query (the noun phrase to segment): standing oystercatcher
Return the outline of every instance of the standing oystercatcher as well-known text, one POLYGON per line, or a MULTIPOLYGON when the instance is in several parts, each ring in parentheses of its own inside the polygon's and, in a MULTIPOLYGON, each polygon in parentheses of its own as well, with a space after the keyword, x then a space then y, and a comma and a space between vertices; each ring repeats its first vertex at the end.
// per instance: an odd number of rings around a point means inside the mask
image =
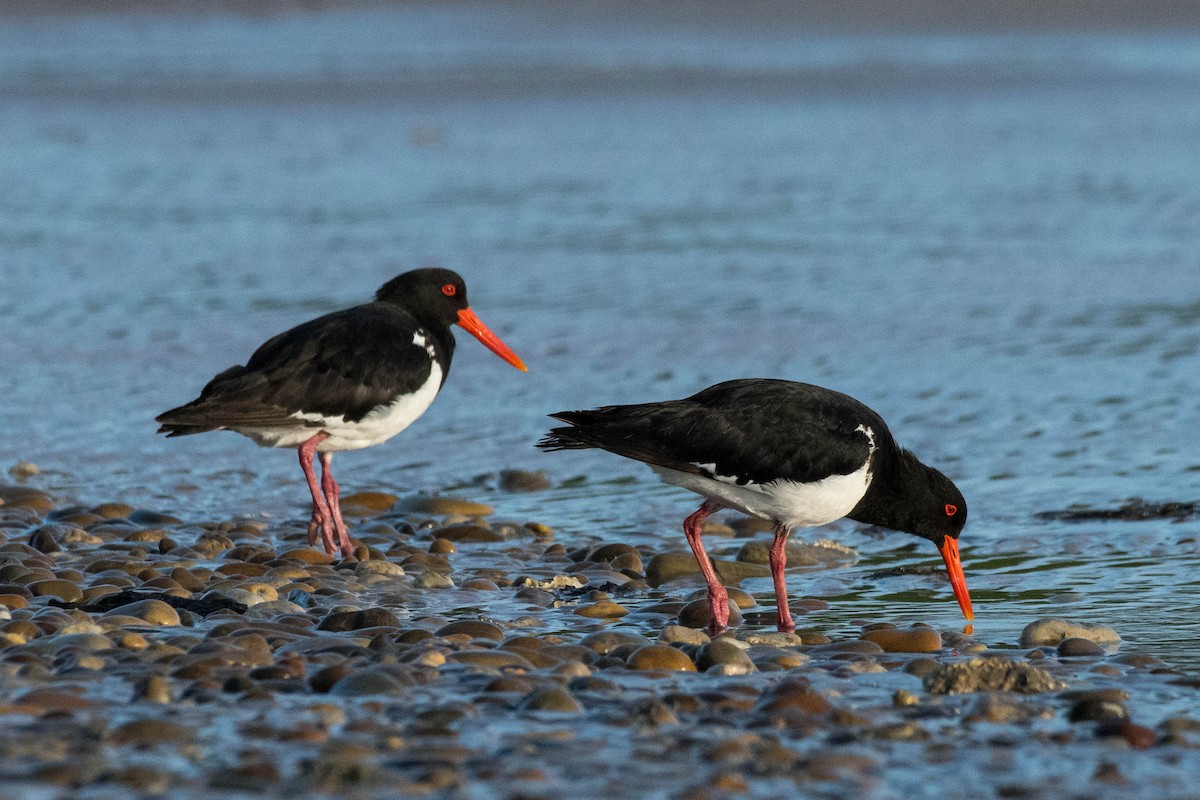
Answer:
POLYGON ((372 302, 322 316, 275 336, 259 347, 245 366, 233 366, 211 379, 196 400, 158 416, 159 432, 172 437, 223 429, 236 431, 267 447, 295 447, 312 496, 313 508, 308 530, 309 545, 315 545, 319 533, 326 552, 352 555, 353 549, 340 511, 339 488, 331 472, 332 452, 376 446, 405 429, 429 407, 446 379, 456 343, 449 325, 457 323, 504 360, 524 372, 527 367, 468 307, 464 282, 458 274, 445 269, 420 269, 399 275, 381 286, 372 302), (319 454, 323 474, 319 486, 312 465, 314 453, 319 454))
POLYGON ((794 631, 784 576, 787 537, 794 528, 823 525, 843 517, 931 539, 942 554, 956 598, 967 620, 974 618, 959 555, 958 538, 968 516, 965 500, 953 482, 897 445, 881 416, 849 396, 814 385, 772 379, 745 379, 723 382, 682 400, 564 412, 550 415, 572 427, 553 428, 537 446, 546 450, 599 448, 648 464, 665 482, 686 488, 707 498, 684 522, 684 532, 706 580, 711 611, 709 629, 717 633, 728 625, 728 597, 705 552, 700 536, 704 518, 726 507, 774 522, 776 535, 769 556, 777 601, 779 631, 794 631))

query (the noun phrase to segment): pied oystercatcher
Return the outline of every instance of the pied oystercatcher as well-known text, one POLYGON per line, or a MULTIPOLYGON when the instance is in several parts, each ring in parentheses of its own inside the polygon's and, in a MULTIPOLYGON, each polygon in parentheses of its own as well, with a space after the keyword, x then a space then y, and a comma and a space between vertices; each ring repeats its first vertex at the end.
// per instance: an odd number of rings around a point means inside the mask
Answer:
POLYGON ((353 549, 340 511, 339 488, 331 472, 332 452, 375 446, 405 429, 429 407, 446 379, 456 343, 449 325, 460 325, 506 362, 525 372, 525 364, 469 309, 463 278, 446 269, 418 269, 397 276, 378 289, 374 301, 320 317, 279 334, 259 347, 245 366, 234 366, 212 378, 195 401, 158 415, 159 432, 172 437, 228 428, 244 435, 265 447, 295 447, 312 496, 313 509, 307 537, 312 546, 320 535, 326 552, 352 555, 353 549), (312 465, 314 454, 319 454, 323 474, 319 485, 312 465))
POLYGON ((965 500, 953 482, 897 445, 881 416, 850 396, 817 386, 774 379, 746 379, 723 382, 682 400, 562 412, 550 416, 571 426, 554 428, 537 445, 544 450, 600 448, 648 464, 665 481, 706 497, 699 509, 684 521, 684 532, 706 580, 711 611, 709 630, 722 631, 728 624, 728 597, 706 554, 700 537, 704 518, 726 507, 774 522, 776 532, 769 559, 777 599, 779 631, 795 630, 787 599, 785 575, 787 537, 794 528, 826 524, 843 517, 920 536, 934 542, 943 557, 956 598, 967 620, 974 617, 959 555, 958 538, 968 516, 965 500))

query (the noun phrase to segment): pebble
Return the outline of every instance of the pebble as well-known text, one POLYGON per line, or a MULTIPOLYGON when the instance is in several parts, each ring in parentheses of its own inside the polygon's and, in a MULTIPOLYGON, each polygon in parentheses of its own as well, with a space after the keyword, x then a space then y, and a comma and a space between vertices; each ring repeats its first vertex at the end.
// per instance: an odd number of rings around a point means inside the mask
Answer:
POLYGON ((134 617, 143 621, 148 624, 162 626, 177 626, 181 624, 179 615, 175 608, 163 601, 154 599, 147 599, 118 606, 103 614, 101 618, 110 618, 120 616, 134 617))
POLYGON ((535 689, 523 698, 518 706, 518 710, 570 714, 578 714, 583 712, 584 708, 576 698, 567 690, 557 687, 535 689))
POLYGON ((758 670, 748 654, 738 642, 725 638, 721 638, 703 645, 697 650, 694 659, 696 668, 700 671, 707 671, 715 667, 721 667, 724 675, 748 674, 758 670))
POLYGON ((416 513, 442 516, 455 515, 460 515, 464 517, 483 517, 490 516, 493 512, 493 508, 487 505, 457 498, 426 496, 419 495, 401 499, 396 505, 396 509, 416 513))
POLYGON ((1082 638, 1100 645, 1117 645, 1120 641, 1120 636, 1114 629, 1104 626, 1079 623, 1056 617, 1039 619, 1027 625, 1022 632, 1019 640, 1021 647, 1035 647, 1043 645, 1055 646, 1064 640, 1072 638, 1082 638))
POLYGON ((712 640, 704 631, 681 625, 666 625, 660 632, 658 639, 658 644, 673 645, 703 645, 712 640))
POLYGON ((1076 722, 1093 721, 1098 722, 1107 721, 1126 720, 1130 717, 1128 711, 1122 703, 1117 700, 1099 697, 1088 697, 1079 700, 1073 704, 1068 714, 1069 722, 1076 722))
POLYGON ((860 638, 878 644, 884 653, 926 653, 939 651, 942 645, 942 638, 936 630, 923 626, 916 626, 905 629, 881 629, 865 631, 860 638))
POLYGON ((435 636, 444 637, 458 635, 464 635, 472 639, 484 639, 494 641, 500 641, 504 639, 504 631, 496 624, 482 620, 460 620, 440 627, 436 632, 435 636))
POLYGON ((661 670, 694 672, 698 670, 690 657, 678 649, 664 645, 648 645, 636 649, 629 657, 626 663, 630 669, 639 670, 661 670))
POLYGON ((380 627, 399 627, 399 621, 395 614, 385 608, 372 608, 362 610, 335 612, 329 614, 323 618, 317 626, 318 630, 338 632, 380 627))
POLYGON ((83 592, 76 583, 66 580, 50 578, 50 579, 39 580, 26 584, 26 588, 35 597, 49 596, 58 598, 66 602, 73 603, 82 601, 84 597, 83 592))
POLYGON ((112 744, 119 746, 129 746, 152 747, 163 744, 181 744, 194 742, 196 735, 195 729, 190 726, 159 718, 145 718, 128 721, 110 730, 107 737, 112 744))
POLYGON ((613 619, 623 617, 629 614, 629 610, 620 604, 609 601, 602 601, 593 604, 577 607, 574 613, 582 617, 613 619))
MULTIPOLYGON (((680 625, 696 628, 707 628, 711 616, 709 600, 705 598, 689 602, 680 610, 677 620, 680 625)), ((739 627, 742 623, 742 615, 740 610, 732 600, 728 602, 729 610, 728 627, 739 627)))
POLYGON ((1057 647, 1057 654, 1062 657, 1097 657, 1105 655, 1105 649, 1092 640, 1079 637, 1072 637, 1062 640, 1057 647))

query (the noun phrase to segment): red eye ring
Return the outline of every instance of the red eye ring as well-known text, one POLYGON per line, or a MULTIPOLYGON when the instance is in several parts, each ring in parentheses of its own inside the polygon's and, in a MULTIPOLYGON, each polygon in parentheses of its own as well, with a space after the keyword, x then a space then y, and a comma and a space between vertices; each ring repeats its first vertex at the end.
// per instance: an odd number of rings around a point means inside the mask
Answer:
POLYGON ((945 504, 945 511, 946 515, 952 517, 957 513, 958 509, 956 505, 950 504, 945 504))
POLYGON ((457 288, 453 283, 449 283, 442 286, 441 290, 444 295, 448 297, 454 297, 457 293, 457 288))

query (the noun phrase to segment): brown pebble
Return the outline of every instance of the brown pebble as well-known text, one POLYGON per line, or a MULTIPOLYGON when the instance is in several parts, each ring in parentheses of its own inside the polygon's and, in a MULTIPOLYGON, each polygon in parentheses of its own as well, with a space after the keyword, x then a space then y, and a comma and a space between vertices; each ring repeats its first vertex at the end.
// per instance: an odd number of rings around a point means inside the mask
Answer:
POLYGON ((872 642, 880 646, 884 652, 923 653, 934 652, 940 649, 942 645, 942 640, 938 632, 931 628, 923 626, 915 626, 910 628, 900 629, 878 629, 866 631, 861 635, 861 639, 872 642))
POLYGON ((626 663, 629 668, 637 670, 664 670, 694 672, 698 670, 690 657, 680 650, 666 645, 649 645, 637 649, 629 657, 626 663))
POLYGON ((451 554, 457 552, 457 547, 449 539, 438 537, 431 542, 429 549, 429 553, 442 554, 451 554))
POLYGON ((134 720, 125 723, 109 731, 108 738, 115 745, 129 745, 149 747, 164 743, 171 744, 189 743, 195 740, 196 733, 193 727, 162 719, 147 718, 134 720))
POLYGON ((535 689, 522 699, 518 706, 518 710, 544 712, 577 714, 583 712, 583 707, 571 693, 560 687, 535 689))
POLYGON ((504 631, 498 626, 492 623, 481 620, 459 620, 444 625, 435 632, 437 636, 465 635, 473 639, 485 639, 495 641, 501 641, 504 637, 504 631))
POLYGON ((592 618, 603 618, 607 619, 623 617, 629 614, 629 610, 620 604, 609 601, 601 601, 589 605, 581 606, 576 608, 574 613, 580 616, 592 618))
POLYGON ((47 596, 56 597, 66 602, 79 602, 83 600, 83 593, 78 585, 67 580, 55 579, 45 579, 26 584, 29 591, 35 596, 47 596))
POLYGON ((351 513, 360 513, 360 511, 375 512, 387 511, 395 505, 398 499, 396 495, 378 491, 361 491, 352 494, 344 495, 340 498, 340 504, 351 513))

